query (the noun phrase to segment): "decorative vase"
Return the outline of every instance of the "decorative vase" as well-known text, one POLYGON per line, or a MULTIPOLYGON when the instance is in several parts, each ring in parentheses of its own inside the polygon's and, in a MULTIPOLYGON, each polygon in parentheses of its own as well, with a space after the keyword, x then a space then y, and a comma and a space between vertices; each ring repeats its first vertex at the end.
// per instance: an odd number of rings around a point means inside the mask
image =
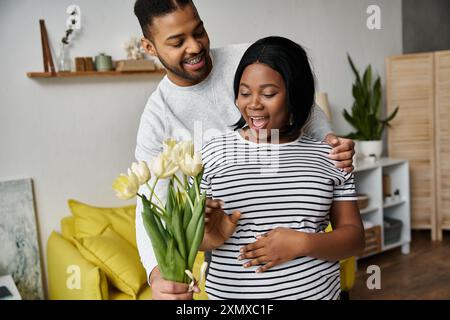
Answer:
POLYGON ((370 156, 375 156, 377 160, 378 159, 381 158, 383 147, 382 140, 376 140, 372 141, 358 141, 358 152, 365 158, 372 157, 370 156))
POLYGON ((103 53, 102 53, 95 57, 95 60, 96 70, 101 72, 102 71, 109 71, 114 69, 111 56, 106 55, 103 53))
POLYGON ((59 72, 71 72, 71 61, 70 52, 68 47, 69 45, 67 44, 61 43, 60 50, 57 63, 57 67, 59 72))

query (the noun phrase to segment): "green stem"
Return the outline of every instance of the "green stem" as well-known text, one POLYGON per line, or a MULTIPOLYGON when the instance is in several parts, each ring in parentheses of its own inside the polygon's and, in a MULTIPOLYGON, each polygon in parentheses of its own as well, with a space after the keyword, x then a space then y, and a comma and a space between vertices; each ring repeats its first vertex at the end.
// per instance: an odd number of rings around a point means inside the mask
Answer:
POLYGON ((157 183, 159 180, 159 178, 157 178, 154 183, 152 188, 150 186, 147 181, 146 184, 146 185, 151 191, 151 193, 149 201, 152 203, 152 201, 153 195, 159 203, 160 207, 155 204, 154 204, 157 208, 161 210, 161 212, 165 212, 166 211, 160 208, 164 208, 164 204, 162 202, 156 194, 155 192, 154 194, 154 188, 155 188, 157 183))
POLYGON ((183 187, 182 189, 186 197, 187 198, 192 211, 193 212, 194 210, 194 206, 190 198, 190 197, 185 188, 178 177, 175 175, 173 176, 177 182, 178 183, 183 187))
MULTIPOLYGON (((159 213, 162 215, 162 214, 164 211, 161 207, 151 202, 151 200, 148 201, 160 211, 159 213)), ((136 195, 138 196, 142 199, 145 199, 139 194, 136 195)))
POLYGON ((197 183, 197 179, 194 178, 193 181, 194 179, 194 185, 196 192, 196 199, 198 203, 200 200, 199 196, 200 192, 199 187, 197 183))
POLYGON ((157 183, 159 179, 160 178, 156 178, 156 179, 154 183, 152 188, 151 189, 149 185, 147 180, 146 185, 148 187, 151 192, 150 199, 149 198, 150 203, 154 194, 154 188, 155 188, 157 183))
POLYGON ((187 175, 183 174, 185 184, 183 185, 187 186, 188 184, 188 180, 187 175))

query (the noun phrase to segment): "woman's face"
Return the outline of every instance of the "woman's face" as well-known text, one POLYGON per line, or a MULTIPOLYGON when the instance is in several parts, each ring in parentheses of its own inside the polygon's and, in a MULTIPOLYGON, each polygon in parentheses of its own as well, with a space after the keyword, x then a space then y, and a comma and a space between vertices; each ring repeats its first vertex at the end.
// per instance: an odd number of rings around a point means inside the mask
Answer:
POLYGON ((271 130, 282 129, 288 124, 289 116, 286 104, 286 90, 285 81, 279 73, 267 65, 259 63, 255 63, 246 67, 241 78, 238 96, 236 101, 241 113, 252 132, 255 132, 258 138, 267 138, 271 136, 271 130))

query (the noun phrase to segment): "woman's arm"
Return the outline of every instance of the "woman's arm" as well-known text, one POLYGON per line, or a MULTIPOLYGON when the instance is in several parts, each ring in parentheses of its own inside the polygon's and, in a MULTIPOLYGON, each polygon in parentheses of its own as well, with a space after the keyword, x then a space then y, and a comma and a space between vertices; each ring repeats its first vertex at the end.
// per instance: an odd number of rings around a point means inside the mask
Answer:
POLYGON ((364 229, 356 201, 334 201, 331 208, 330 214, 330 218, 333 231, 328 233, 309 234, 304 238, 305 244, 299 246, 303 249, 301 255, 308 256, 323 260, 332 261, 338 261, 359 254, 364 249, 365 243, 364 229))
POLYGON ((328 261, 338 261, 360 253, 364 248, 365 242, 364 231, 358 208, 355 201, 334 201, 331 208, 330 217, 333 228, 333 232, 316 234, 302 232, 286 228, 277 228, 269 232, 265 235, 257 238, 257 241, 241 248, 241 254, 238 260, 251 259, 243 265, 246 269, 251 266, 262 265, 256 272, 263 272, 277 265, 294 259, 300 256, 307 256, 328 261))

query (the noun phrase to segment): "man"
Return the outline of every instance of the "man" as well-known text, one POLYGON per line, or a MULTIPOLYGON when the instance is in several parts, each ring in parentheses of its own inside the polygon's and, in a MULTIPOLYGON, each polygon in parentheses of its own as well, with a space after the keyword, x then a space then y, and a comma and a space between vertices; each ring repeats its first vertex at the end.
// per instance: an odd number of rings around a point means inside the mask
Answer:
MULTIPOLYGON (((150 162, 163 148, 163 141, 169 138, 190 138, 198 148, 214 136, 229 130, 240 118, 239 110, 234 106, 234 96, 232 86, 235 71, 240 59, 248 45, 232 46, 210 50, 209 38, 197 11, 191 0, 136 0, 135 11, 143 31, 142 45, 149 54, 158 58, 166 69, 167 74, 150 97, 142 115, 137 138, 136 159, 150 162)), ((136 234, 138 247, 142 262, 147 272, 154 299, 192 299, 193 293, 188 291, 188 285, 163 280, 160 274, 150 241, 143 226, 141 213, 142 205, 138 200, 136 215, 136 234)), ((333 146, 331 158, 339 161, 337 165, 347 171, 353 170, 352 161, 354 144, 351 140, 339 138, 332 134, 325 114, 316 106, 310 120, 305 130, 316 139, 324 140, 333 146)), ((207 214, 224 214, 219 201, 209 201, 206 210, 207 214)), ((156 192, 160 198, 165 199, 167 184, 159 183, 156 192)), ((229 226, 237 222, 230 216, 229 226)), ((148 190, 144 187, 141 192, 148 194, 148 190)))

